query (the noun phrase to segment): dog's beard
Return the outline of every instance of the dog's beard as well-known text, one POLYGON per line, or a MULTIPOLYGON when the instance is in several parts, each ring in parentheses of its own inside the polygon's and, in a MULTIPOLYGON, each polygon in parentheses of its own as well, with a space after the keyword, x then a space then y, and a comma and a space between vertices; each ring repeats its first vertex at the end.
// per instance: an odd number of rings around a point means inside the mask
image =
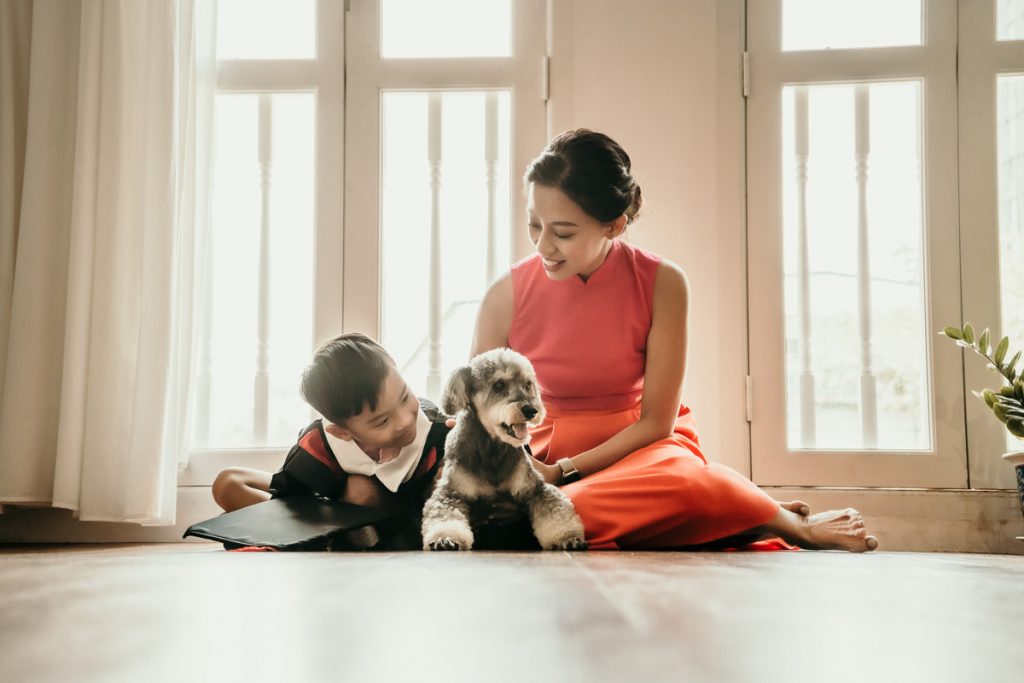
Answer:
POLYGON ((515 447, 525 446, 530 440, 529 427, 538 424, 543 417, 543 410, 530 421, 525 418, 517 405, 500 403, 488 407, 479 413, 482 422, 488 432, 495 438, 515 447))

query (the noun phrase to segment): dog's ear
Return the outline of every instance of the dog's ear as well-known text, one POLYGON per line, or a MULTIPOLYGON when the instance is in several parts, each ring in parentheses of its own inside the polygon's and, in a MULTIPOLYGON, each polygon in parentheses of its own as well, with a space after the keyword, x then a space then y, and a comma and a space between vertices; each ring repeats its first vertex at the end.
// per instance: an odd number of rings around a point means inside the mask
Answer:
POLYGON ((472 371, 469 365, 456 369, 450 376, 442 395, 442 408, 447 415, 454 415, 468 406, 472 383, 472 371))

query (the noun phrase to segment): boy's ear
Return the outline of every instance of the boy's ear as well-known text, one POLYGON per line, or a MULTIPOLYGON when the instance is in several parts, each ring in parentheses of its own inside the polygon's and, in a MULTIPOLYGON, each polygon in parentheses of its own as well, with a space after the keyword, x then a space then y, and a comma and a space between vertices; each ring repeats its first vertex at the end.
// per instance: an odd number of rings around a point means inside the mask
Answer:
POLYGON ((351 432, 344 428, 328 421, 324 419, 323 426, 326 432, 340 439, 348 441, 352 441, 354 437, 351 432))
POLYGON ((453 415, 468 407, 472 383, 472 371, 468 365, 456 369, 450 376, 442 395, 442 408, 446 414, 453 415))

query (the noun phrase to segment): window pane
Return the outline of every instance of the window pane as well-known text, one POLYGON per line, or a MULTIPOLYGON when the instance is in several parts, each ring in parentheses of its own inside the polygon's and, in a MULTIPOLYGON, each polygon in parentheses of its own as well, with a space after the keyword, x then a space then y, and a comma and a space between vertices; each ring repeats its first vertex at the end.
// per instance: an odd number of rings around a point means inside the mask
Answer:
POLYGON ((920 45, 922 41, 922 13, 920 0, 782 0, 782 49, 786 51, 863 48, 910 45, 920 45))
POLYGON ((421 0, 381 0, 381 56, 385 58, 426 58, 511 57, 511 0, 432 0, 428 3, 421 0))
POLYGON ((1024 0, 998 0, 997 9, 997 40, 1024 40, 1024 0))
MULTIPOLYGON (((510 257, 510 92, 493 92, 447 92, 434 94, 440 101, 438 162, 440 246, 440 367, 435 369, 435 377, 443 378, 468 359, 477 309, 490 280, 507 268, 510 257), (489 223, 489 197, 494 197, 493 225, 489 223), (488 245, 493 247, 492 265, 488 268, 488 245)), ((438 400, 436 388, 427 386, 430 369, 430 239, 432 208, 429 109, 430 92, 385 92, 382 103, 383 164, 382 217, 382 342, 394 356, 405 378, 419 395, 438 400)))
POLYGON ((210 250, 207 323, 201 326, 199 377, 197 381, 197 408, 209 404, 207 414, 196 414, 195 447, 232 448, 291 445, 299 428, 308 423, 310 412, 298 394, 298 380, 302 369, 310 360, 313 347, 313 176, 314 96, 306 93, 267 96, 271 106, 264 108, 264 144, 261 163, 260 95, 218 95, 216 101, 212 244, 210 250), (269 337, 265 338, 268 377, 266 439, 261 438, 256 427, 257 383, 261 315, 269 337), (263 192, 267 192, 269 254, 266 302, 260 306, 260 250, 263 192))
MULTIPOLYGON (((1024 74, 998 76, 997 84, 998 210, 1000 249, 1000 271, 1001 315, 1003 334, 1010 337, 1012 344, 1011 349, 1024 350, 1024 74)), ((1007 432, 1008 450, 1021 450, 1021 442, 1007 432)), ((1021 371, 1022 367, 1019 362, 1016 370, 1021 371)))
POLYGON ((217 33, 217 59, 311 59, 316 57, 315 0, 218 0, 217 33))
POLYGON ((930 449, 931 441, 923 273, 920 83, 914 82, 849 85, 793 86, 784 88, 783 137, 785 299, 788 444, 791 449, 930 449), (858 244, 866 245, 862 271, 858 244), (863 200, 863 236, 859 208, 863 200))

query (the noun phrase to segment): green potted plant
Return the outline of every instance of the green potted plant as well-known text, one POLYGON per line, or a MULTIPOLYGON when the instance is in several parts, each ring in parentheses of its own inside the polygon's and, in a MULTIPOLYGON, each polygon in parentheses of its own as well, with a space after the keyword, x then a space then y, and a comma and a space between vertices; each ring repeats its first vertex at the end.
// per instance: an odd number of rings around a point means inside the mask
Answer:
MULTIPOLYGON (((972 391, 975 396, 983 400, 1010 433, 1019 439, 1024 439, 1024 372, 1017 374, 1016 365, 1022 354, 1019 350, 1009 362, 1003 363, 1010 345, 1007 337, 1002 337, 993 354, 990 344, 990 331, 986 328, 976 339, 974 330, 970 323, 965 323, 962 329, 947 327, 940 333, 953 340, 960 346, 972 349, 988 361, 987 366, 990 370, 1000 373, 1003 379, 1003 386, 996 392, 986 388, 982 392, 972 391)), ((1018 492, 1022 514, 1024 514, 1024 451, 1004 453, 1003 458, 1015 467, 1018 492)))

